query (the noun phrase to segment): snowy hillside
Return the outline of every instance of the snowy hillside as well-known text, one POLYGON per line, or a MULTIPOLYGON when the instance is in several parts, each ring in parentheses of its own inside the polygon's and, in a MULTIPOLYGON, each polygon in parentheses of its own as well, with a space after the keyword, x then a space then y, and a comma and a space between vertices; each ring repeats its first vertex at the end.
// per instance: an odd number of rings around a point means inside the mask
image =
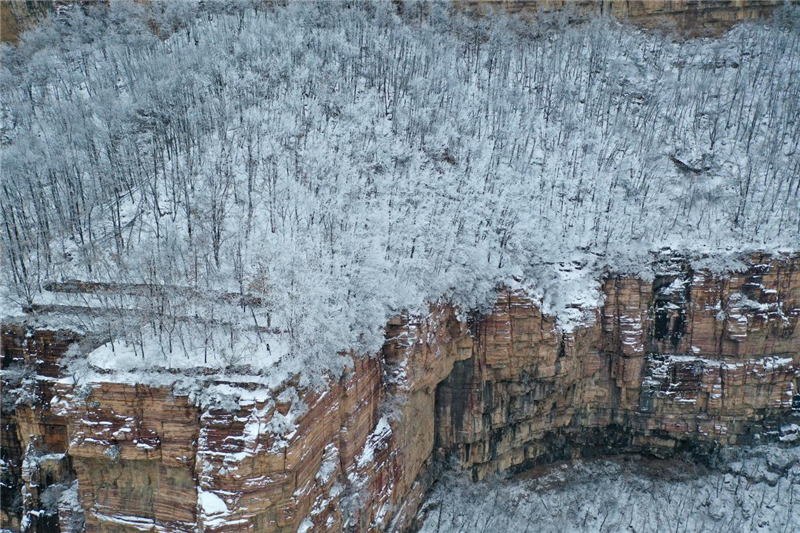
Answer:
POLYGON ((385 321, 400 310, 423 311, 426 303, 444 297, 467 309, 485 306, 497 284, 524 284, 567 329, 582 319, 584 309, 596 305, 596 280, 608 268, 648 275, 649 256, 667 247, 713 266, 732 265, 741 251, 796 249, 800 239, 800 20, 797 9, 784 11, 772 22, 740 26, 720 40, 676 42, 601 19, 571 27, 563 17, 525 22, 500 16, 471 20, 438 6, 339 3, 291 3, 286 7, 155 2, 147 6, 113 2, 110 9, 68 10, 23 36, 20 46, 2 51, 2 221, 4 312, 56 304, 104 310, 76 317, 82 326, 121 339, 92 355, 92 363, 113 370, 246 366, 263 372, 281 363, 282 375, 300 371, 312 383, 325 372, 338 373, 346 362, 340 351, 371 353, 381 348, 385 321), (76 294, 48 284, 70 280, 104 282, 102 289, 76 294))

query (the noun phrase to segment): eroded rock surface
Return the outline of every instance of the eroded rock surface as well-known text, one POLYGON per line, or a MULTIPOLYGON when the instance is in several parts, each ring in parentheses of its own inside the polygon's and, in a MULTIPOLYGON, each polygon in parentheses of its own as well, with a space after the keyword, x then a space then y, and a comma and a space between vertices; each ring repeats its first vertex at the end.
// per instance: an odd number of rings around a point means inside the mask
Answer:
POLYGON ((746 273, 716 276, 675 264, 674 271, 650 281, 614 276, 604 282, 605 302, 594 323, 563 336, 554 327, 552 318, 544 316, 521 295, 511 292, 502 293, 491 315, 481 319, 474 329, 476 346, 470 359, 456 364, 453 373, 438 387, 437 434, 441 448, 456 452, 462 466, 472 468, 475 479, 513 467, 566 458, 588 449, 615 453, 626 450, 668 454, 677 448, 748 443, 779 431, 783 414, 790 412, 797 393, 800 299, 800 274, 793 263, 782 264, 759 258, 746 273))
POLYGON ((734 25, 745 20, 764 18, 770 16, 774 10, 784 4, 784 0, 699 0, 695 1, 677 0, 480 0, 459 0, 464 7, 481 12, 493 8, 520 14, 524 16, 534 16, 540 11, 556 11, 568 9, 580 16, 591 16, 606 15, 650 29, 661 29, 691 37, 705 37, 718 35, 729 29, 734 25))
POLYGON ((800 256, 790 259, 752 258, 748 271, 718 275, 676 261, 665 263, 653 281, 610 274, 603 283, 604 303, 587 323, 566 334, 524 292, 501 289, 491 313, 462 317, 449 305, 433 305, 428 316, 400 316, 389 323, 383 353, 355 361, 347 374, 323 391, 303 390, 289 382, 280 390, 263 390, 255 378, 218 379, 206 385, 239 398, 234 411, 181 389, 117 383, 112 378, 76 388, 57 363, 74 336, 9 327, 4 329, 4 369, 15 361, 33 370, 32 397, 4 418, 3 457, 20 499, 16 515, 5 504, 12 491, 4 490, 3 527, 68 531, 74 510, 61 504, 52 513, 39 512, 41 494, 49 486, 77 483, 77 498, 84 513, 86 531, 402 531, 411 526, 441 463, 454 461, 480 480, 489 474, 577 456, 632 451, 667 456, 687 448, 703 454, 719 446, 795 438, 800 368, 800 256))

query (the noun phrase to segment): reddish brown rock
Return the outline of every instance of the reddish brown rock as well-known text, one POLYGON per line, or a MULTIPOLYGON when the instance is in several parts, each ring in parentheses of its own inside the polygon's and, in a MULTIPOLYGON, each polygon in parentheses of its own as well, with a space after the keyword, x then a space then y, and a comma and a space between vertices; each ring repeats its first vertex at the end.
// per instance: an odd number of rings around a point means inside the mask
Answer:
POLYGON ((595 323, 564 337, 519 294, 502 294, 492 314, 482 319, 476 330, 476 349, 471 360, 456 364, 452 375, 440 385, 437 407, 437 437, 444 448, 454 451, 464 467, 471 468, 475 478, 513 467, 570 456, 593 449, 613 451, 629 450, 665 453, 676 447, 747 443, 777 430, 777 418, 790 412, 800 372, 800 337, 797 330, 800 308, 797 259, 782 261, 755 256, 747 272, 718 276, 683 265, 671 275, 657 276, 652 282, 611 276, 604 284, 605 302, 595 323))
MULTIPOLYGON (((14 391, 3 390, 2 453, 4 468, 2 496, 2 512, 0 516, 0 527, 18 530, 24 522, 32 530, 47 531, 58 526, 58 516, 27 512, 40 509, 40 497, 49 486, 71 479, 70 459, 67 455, 67 419, 53 412, 50 405, 54 392, 54 382, 61 372, 60 361, 68 348, 79 336, 69 331, 45 331, 22 325, 4 324, 2 328, 2 368, 23 379, 13 385, 14 391), (14 500, 19 498, 22 505, 17 507, 14 500)), ((7 388, 11 383, 4 378, 2 388, 7 388)))
MULTIPOLYGON (((755 257, 748 271, 717 276, 675 261, 651 281, 612 275, 603 284, 605 302, 588 324, 566 334, 523 293, 501 289, 492 312, 460 321, 450 305, 433 306, 426 317, 400 316, 387 325, 387 341, 381 356, 356 360, 343 377, 323 391, 299 390, 289 382, 282 390, 264 391, 257 382, 214 382, 207 386, 239 391, 239 410, 231 411, 158 388, 109 382, 98 383, 88 390, 40 379, 55 408, 36 402, 13 413, 14 438, 4 436, 3 446, 22 455, 29 443, 67 452, 63 460, 54 456, 20 476, 28 506, 36 507, 36 487, 43 475, 77 479, 88 531, 366 531, 403 530, 411 523, 435 475, 434 463, 452 455, 478 479, 495 472, 591 453, 634 451, 666 455, 682 448, 697 450, 770 438, 793 409, 800 372, 800 258, 783 260, 755 257)), ((48 334, 9 331, 8 357, 27 358, 56 376, 58 357, 40 353, 48 334)), ((63 353, 66 344, 49 343, 54 354, 63 353)))
POLYGON ((601 16, 606 15, 647 28, 666 30, 693 37, 705 37, 719 35, 741 21, 769 17, 775 9, 784 4, 783 0, 581 0, 458 0, 458 3, 468 9, 483 12, 495 8, 525 16, 533 16, 542 11, 547 12, 569 10, 579 17, 601 16))

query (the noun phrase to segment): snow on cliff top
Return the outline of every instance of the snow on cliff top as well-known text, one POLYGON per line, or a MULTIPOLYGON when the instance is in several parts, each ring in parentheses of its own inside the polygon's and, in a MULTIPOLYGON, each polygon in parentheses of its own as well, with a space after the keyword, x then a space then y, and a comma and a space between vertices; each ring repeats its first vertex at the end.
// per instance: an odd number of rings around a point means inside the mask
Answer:
POLYGON ((66 299, 111 312, 83 312, 81 325, 120 340, 89 355, 93 364, 117 373, 151 369, 219 370, 244 360, 267 373, 296 368, 311 382, 348 364, 341 352, 371 353, 381 348, 385 320, 403 309, 421 313, 427 302, 445 297, 465 309, 485 309, 499 284, 520 284, 570 331, 601 303, 597 280, 608 270, 651 276, 651 257, 665 247, 714 269, 737 267, 741 252, 795 250, 800 239, 800 167, 796 154, 800 140, 800 47, 798 10, 786 9, 769 24, 742 25, 719 40, 676 41, 600 19, 576 28, 558 17, 525 22, 502 16, 471 20, 442 6, 372 4, 354 10, 336 2, 268 7, 115 2, 107 9, 71 10, 27 33, 18 48, 3 48, 2 89, 4 302, 52 307, 66 299), (74 279, 159 289, 139 294, 48 295, 45 283, 74 279), (247 295, 240 305, 217 297, 221 294, 247 295))

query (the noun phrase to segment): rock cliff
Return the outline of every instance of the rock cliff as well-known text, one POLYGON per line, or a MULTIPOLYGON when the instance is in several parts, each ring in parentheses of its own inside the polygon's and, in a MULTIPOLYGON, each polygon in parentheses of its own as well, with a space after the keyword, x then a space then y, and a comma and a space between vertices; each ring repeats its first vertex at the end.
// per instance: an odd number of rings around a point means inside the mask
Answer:
POLYGON ((500 289, 491 312, 465 315, 445 304, 433 305, 426 316, 399 316, 387 325, 387 341, 381 354, 354 361, 347 373, 323 391, 303 390, 290 381, 279 390, 263 391, 255 377, 215 377, 206 385, 236 393, 237 409, 200 399, 196 391, 115 382, 113 375, 76 388, 58 363, 77 335, 9 325, 3 328, 3 366, 21 376, 13 385, 4 380, 4 407, 15 407, 4 416, 3 449, 4 470, 3 527, 33 531, 72 531, 82 510, 87 531, 402 531, 414 527, 414 517, 441 465, 456 463, 480 480, 489 474, 582 455, 631 451, 666 456, 685 450, 703 455, 720 446, 780 439, 800 410, 800 255, 787 258, 751 257, 746 271, 716 274, 676 259, 657 265, 660 275, 648 280, 612 273, 603 280, 604 303, 584 325, 566 334, 522 290, 500 289), (77 491, 78 508, 62 495, 54 505, 46 495, 54 486, 77 491))
POLYGON ((601 16, 611 16, 644 28, 665 30, 691 37, 706 37, 719 35, 729 29, 734 25, 745 20, 769 17, 775 9, 785 3, 783 0, 699 0, 695 1, 679 0, 463 0, 459 2, 467 9, 483 13, 488 9, 496 8, 525 16, 531 16, 541 11, 557 11, 569 9, 580 17, 601 16))
POLYGON ((615 453, 629 449, 665 455, 681 447, 709 447, 750 442, 779 431, 780 415, 792 408, 798 372, 798 274, 793 266, 757 261, 747 273, 719 277, 682 267, 651 281, 613 276, 604 282, 605 303, 595 323, 578 329, 571 335, 559 335, 549 317, 544 316, 528 301, 511 291, 501 295, 492 313, 479 321, 474 329, 475 347, 469 359, 455 364, 453 373, 437 388, 437 439, 441 449, 455 451, 462 466, 471 468, 475 478, 517 466, 561 459, 592 450, 615 453))
MULTIPOLYGON (((529 16, 540 11, 556 11, 568 8, 583 16, 609 15, 650 29, 666 29, 690 36, 713 36, 722 33, 737 23, 745 20, 769 17, 776 8, 785 3, 781 0, 599 0, 456 0, 463 8, 481 13, 493 8, 529 16)), ((35 25, 37 21, 48 13, 75 4, 85 3, 84 0, 7 0, 0 3, 0 41, 11 43, 17 42, 21 32, 35 25)))

